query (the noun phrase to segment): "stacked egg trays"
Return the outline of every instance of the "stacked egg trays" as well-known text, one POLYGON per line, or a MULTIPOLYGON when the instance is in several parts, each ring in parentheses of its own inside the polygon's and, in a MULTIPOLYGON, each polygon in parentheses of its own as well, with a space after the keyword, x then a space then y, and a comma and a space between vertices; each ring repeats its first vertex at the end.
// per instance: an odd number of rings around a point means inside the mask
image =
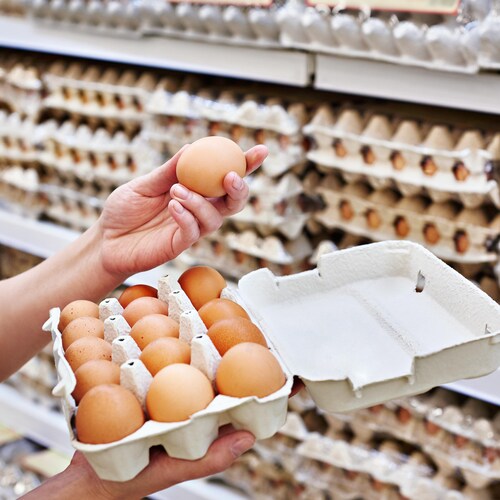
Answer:
POLYGON ((318 410, 304 391, 290 400, 286 424, 272 438, 258 442, 252 452, 246 454, 221 476, 224 481, 252 495, 268 495, 272 498, 328 499, 332 493, 334 498, 351 499, 362 497, 368 499, 412 499, 431 498, 437 500, 492 500, 498 497, 499 488, 498 467, 500 463, 498 441, 498 410, 491 405, 460 396, 444 389, 438 389, 421 396, 404 399, 342 415, 327 415, 318 410), (473 457, 466 447, 488 450, 473 457), (437 439, 439 454, 435 454, 431 443, 437 439), (454 413, 451 426, 443 416, 454 413), (460 443, 460 447, 449 446, 453 441, 460 443), (446 406, 453 402, 456 406, 446 406))
POLYGON ((315 148, 308 152, 308 157, 326 177, 316 180, 316 189, 324 198, 327 208, 316 213, 314 218, 328 228, 337 228, 376 240, 407 238, 423 244, 444 260, 465 263, 495 263, 498 259, 497 241, 500 230, 498 211, 500 204, 498 183, 494 176, 494 164, 499 155, 500 135, 493 133, 484 133, 478 130, 454 130, 440 124, 422 123, 368 110, 362 113, 355 108, 334 109, 328 105, 318 109, 310 124, 304 127, 304 132, 312 136, 315 148))
POLYGON ((145 35, 161 35, 201 41, 263 47, 284 47, 297 48, 313 52, 365 58, 434 69, 464 72, 476 72, 481 68, 498 68, 500 64, 498 49, 500 42, 498 32, 500 17, 489 1, 463 1, 457 15, 406 14, 347 10, 310 5, 302 0, 255 2, 253 7, 176 2, 150 2, 142 1, 126 2, 93 0, 87 7, 81 0, 30 0, 27 10, 35 20, 71 29, 80 29, 104 34, 139 37, 145 35))
MULTIPOLYGON (((249 397, 239 398, 217 395, 207 408, 192 415, 187 421, 167 423, 147 420, 141 428, 117 442, 99 445, 90 445, 79 442, 71 425, 77 408, 72 393, 76 384, 76 379, 64 355, 60 333, 58 329, 60 311, 54 308, 44 328, 52 332, 54 344, 54 356, 60 381, 53 391, 55 395, 63 398, 63 408, 75 448, 83 452, 101 478, 122 481, 131 479, 145 467, 149 460, 149 447, 161 444, 170 456, 190 460, 201 458, 217 435, 220 426, 230 423, 237 428, 249 430, 258 440, 272 435, 283 425, 286 414, 287 399, 292 385, 292 377, 277 358, 285 373, 286 381, 282 388, 264 398, 249 397)), ((99 304, 100 319, 104 321, 104 339, 112 346, 112 361, 120 366, 120 384, 134 394, 146 412, 146 395, 153 378, 140 359, 141 350, 130 335, 131 328, 121 314, 124 310, 116 298, 108 298, 99 304)), ((159 280, 158 298, 168 304, 168 316, 179 323, 179 338, 191 346, 191 365, 200 370, 214 385, 216 372, 221 357, 206 333, 207 329, 185 293, 180 288, 176 281, 167 276, 159 280)), ((225 288, 220 296, 241 304, 237 291, 225 288)))
POLYGON ((257 143, 265 143, 269 150, 269 155, 259 172, 248 179, 250 195, 249 202, 241 212, 231 217, 222 232, 195 245, 181 257, 190 264, 197 263, 213 265, 235 279, 256 268, 269 266, 276 274, 289 274, 306 268, 307 261, 313 250, 311 243, 303 231, 317 203, 313 196, 305 192, 302 181, 305 165, 306 148, 301 131, 309 115, 305 105, 297 103, 288 103, 282 99, 270 98, 259 100, 245 89, 220 91, 215 88, 203 87, 198 79, 189 78, 175 85, 173 81, 161 82, 154 92, 147 109, 154 118, 145 125, 145 136, 165 155, 171 155, 183 145, 208 135, 218 135, 231 138, 245 151, 257 143))

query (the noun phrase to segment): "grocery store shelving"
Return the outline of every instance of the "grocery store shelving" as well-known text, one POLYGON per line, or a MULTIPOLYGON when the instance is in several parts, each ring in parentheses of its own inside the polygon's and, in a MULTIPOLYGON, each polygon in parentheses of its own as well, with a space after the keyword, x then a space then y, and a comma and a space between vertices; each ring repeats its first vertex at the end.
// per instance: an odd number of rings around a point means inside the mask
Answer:
POLYGON ((500 90, 500 75, 484 73, 476 74, 456 73, 394 64, 364 59, 342 57, 327 55, 317 55, 316 60, 315 88, 325 90, 364 96, 383 98, 436 106, 490 113, 500 113, 500 101, 498 97, 500 90))
MULTIPOLYGON (((23 217, 0 209, 0 244, 11 247, 42 258, 47 258, 73 241, 79 236, 79 232, 48 222, 39 221, 23 217)), ((140 283, 157 287, 160 276, 170 274, 177 277, 182 270, 172 265, 165 264, 152 270, 136 274, 125 282, 129 285, 140 283)))
MULTIPOLYGON (((74 450, 71 444, 65 420, 62 414, 45 408, 33 402, 21 394, 15 389, 5 384, 0 384, 0 422, 4 425, 44 446, 55 450, 68 457, 72 456, 74 450)), ((222 500, 243 500, 244 497, 231 489, 200 480, 180 484, 150 496, 150 498, 157 500, 211 500, 215 498, 222 500)))
POLYGON ((81 57, 183 71, 247 79, 258 81, 304 86, 309 84, 313 70, 313 57, 307 53, 282 49, 259 48, 200 42, 190 40, 158 37, 134 38, 102 36, 98 34, 37 24, 25 18, 0 17, 0 46, 70 56, 81 57))

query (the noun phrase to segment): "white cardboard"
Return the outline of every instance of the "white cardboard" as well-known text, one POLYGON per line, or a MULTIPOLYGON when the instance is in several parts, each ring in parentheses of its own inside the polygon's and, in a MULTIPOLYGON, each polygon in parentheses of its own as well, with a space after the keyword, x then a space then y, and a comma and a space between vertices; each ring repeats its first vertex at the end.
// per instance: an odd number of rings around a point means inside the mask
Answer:
POLYGON ((423 392, 434 386, 460 379, 484 375, 495 370, 500 362, 500 307, 494 301, 420 245, 403 241, 389 241, 327 254, 319 258, 318 269, 279 279, 266 269, 256 271, 242 278, 238 284, 241 297, 290 371, 301 378, 318 406, 328 412, 341 412, 374 405, 393 398, 423 392), (415 289, 419 273, 425 277, 425 286, 420 294, 415 289))

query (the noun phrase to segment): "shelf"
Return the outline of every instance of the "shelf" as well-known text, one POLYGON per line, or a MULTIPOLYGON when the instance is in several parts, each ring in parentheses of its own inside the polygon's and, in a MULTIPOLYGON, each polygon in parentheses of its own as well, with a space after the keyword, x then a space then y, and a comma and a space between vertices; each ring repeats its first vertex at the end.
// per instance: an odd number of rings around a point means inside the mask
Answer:
MULTIPOLYGON (((50 223, 27 218, 8 212, 0 210, 0 244, 11 247, 42 258, 47 258, 63 248, 79 236, 79 232, 50 223)), ((126 284, 131 285, 139 283, 157 287, 159 278, 163 275, 170 274, 176 278, 181 274, 181 269, 176 267, 172 264, 165 264, 154 269, 137 274, 126 280, 126 284)))
POLYGON ((80 57, 182 71, 216 75, 298 86, 305 86, 310 83, 313 65, 313 56, 303 52, 280 49, 259 48, 210 43, 189 40, 158 37, 150 37, 137 39, 131 38, 107 36, 82 31, 66 29, 36 24, 24 18, 0 17, 0 46, 70 56, 80 57))
MULTIPOLYGON (((46 447, 53 449, 68 457, 73 456, 74 450, 69 439, 68 431, 65 420, 62 414, 46 409, 28 399, 13 388, 5 384, 0 384, 0 422, 15 431, 46 447)), ((162 491, 150 496, 150 498, 160 500, 242 500, 246 498, 232 489, 210 483, 204 480, 196 480, 183 483, 162 491)))
POLYGON ((325 55, 316 55, 316 74, 314 86, 318 89, 415 103, 490 113, 500 113, 500 101, 498 97, 500 90, 500 75, 483 73, 477 74, 464 74, 399 65, 361 59, 354 59, 325 55))

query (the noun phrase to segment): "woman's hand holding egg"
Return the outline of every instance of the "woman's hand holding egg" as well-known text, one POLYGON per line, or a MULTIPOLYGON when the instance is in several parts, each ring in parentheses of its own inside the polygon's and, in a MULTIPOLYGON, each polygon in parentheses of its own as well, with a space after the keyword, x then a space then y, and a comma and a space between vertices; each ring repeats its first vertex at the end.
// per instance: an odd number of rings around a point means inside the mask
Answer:
MULTIPOLYGON (((206 198, 178 183, 177 168, 184 153, 193 160, 191 146, 197 152, 197 142, 184 147, 172 158, 163 165, 146 175, 139 177, 115 190, 106 201, 102 215, 97 224, 102 236, 100 256, 105 271, 122 281, 132 274, 155 267, 174 258, 194 243, 201 237, 216 230, 221 226, 224 217, 235 214, 243 208, 248 197, 248 187, 241 177, 231 170, 223 176, 205 168, 195 176, 205 175, 204 184, 221 183, 220 190, 228 194, 218 198, 206 198)), ((267 156, 267 147, 259 145, 242 154, 246 167, 246 175, 257 169, 267 156)), ((213 149, 207 153, 213 158, 214 170, 226 157, 226 150, 220 144, 217 150, 219 159, 213 156, 213 149)), ((221 138, 214 137, 201 140, 210 142, 214 140, 219 143, 221 138)), ((232 163, 225 162, 230 170, 232 163)), ((194 166, 199 165, 195 160, 194 166)))

